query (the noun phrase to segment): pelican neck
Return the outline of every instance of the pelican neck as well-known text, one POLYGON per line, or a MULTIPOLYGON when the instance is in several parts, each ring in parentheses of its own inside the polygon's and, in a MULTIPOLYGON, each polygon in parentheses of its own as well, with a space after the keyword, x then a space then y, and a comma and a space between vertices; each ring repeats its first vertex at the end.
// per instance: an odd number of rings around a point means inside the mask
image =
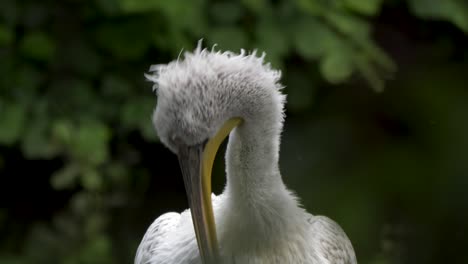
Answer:
POLYGON ((227 178, 226 191, 233 202, 237 202, 249 204, 255 203, 269 197, 273 192, 285 189, 278 166, 280 138, 280 134, 282 125, 279 119, 278 123, 266 118, 262 120, 246 120, 238 127, 233 130, 230 135, 226 155, 226 168, 227 178))
POLYGON ((219 231, 220 243, 227 252, 236 252, 240 254, 256 248, 274 248, 275 244, 287 241, 293 236, 297 235, 297 226, 303 226, 303 211, 298 205, 295 196, 287 189, 282 180, 278 165, 279 153, 279 141, 282 124, 279 118, 276 123, 266 118, 255 122, 245 122, 233 130, 230 135, 226 155, 227 184, 222 196, 224 200, 222 208, 218 211, 217 220, 219 231), (272 240, 271 232, 274 230, 276 234, 272 240))

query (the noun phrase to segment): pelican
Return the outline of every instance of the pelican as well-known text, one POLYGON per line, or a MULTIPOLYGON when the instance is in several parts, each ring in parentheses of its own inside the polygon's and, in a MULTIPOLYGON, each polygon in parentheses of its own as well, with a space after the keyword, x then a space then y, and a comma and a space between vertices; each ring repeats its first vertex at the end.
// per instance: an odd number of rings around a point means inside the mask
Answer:
POLYGON ((172 212, 163 214, 152 223, 143 238, 136 253, 135 264, 217 264, 221 263, 254 264, 293 264, 297 263, 318 264, 357 264, 351 242, 338 224, 324 216, 315 216, 306 212, 299 204, 297 198, 283 183, 278 164, 280 140, 283 125, 285 96, 281 92, 282 86, 279 81, 281 73, 264 62, 265 53, 261 56, 241 50, 240 54, 203 49, 200 41, 194 52, 186 52, 183 57, 164 65, 152 65, 146 78, 153 82, 158 99, 152 120, 161 142, 178 156, 190 208, 180 214, 172 212), (229 136, 225 158, 226 166, 226 184, 223 192, 218 197, 211 193, 211 170, 217 150, 224 139, 229 136))

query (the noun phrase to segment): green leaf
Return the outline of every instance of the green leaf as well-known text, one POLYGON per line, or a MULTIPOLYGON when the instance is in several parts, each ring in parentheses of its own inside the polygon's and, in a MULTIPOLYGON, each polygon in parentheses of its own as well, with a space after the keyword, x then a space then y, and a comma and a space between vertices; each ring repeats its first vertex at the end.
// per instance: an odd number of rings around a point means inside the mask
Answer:
POLYGON ((24 134, 21 140, 21 149, 25 157, 29 159, 48 159, 53 157, 58 154, 61 149, 60 146, 54 143, 50 136, 50 117, 48 111, 49 102, 42 97, 35 97, 34 104, 32 107, 30 120, 28 121, 24 130, 24 134))
POLYGON ((63 168, 53 174, 51 178, 51 184, 54 189, 58 190, 62 190, 72 188, 77 182, 78 176, 80 172, 80 167, 74 164, 68 164, 63 168))
POLYGON ((80 215, 85 215, 89 213, 90 206, 91 208, 92 206, 92 196, 86 190, 82 190, 71 197, 70 203, 70 207, 72 211, 80 215))
POLYGON ((0 16, 5 23, 13 26, 17 24, 20 17, 21 10, 23 6, 21 6, 25 3, 20 3, 19 1, 11 0, 4 0, 0 1, 0 16))
MULTIPOLYGON (((43 81, 43 77, 41 72, 31 65, 29 64, 17 69, 15 81, 15 93, 19 99, 27 98, 35 96, 36 91, 43 81)), ((21 100, 25 101, 29 102, 29 100, 21 100)))
POLYGON ((71 143, 73 137, 73 133, 74 129, 73 124, 68 120, 58 120, 53 123, 52 128, 52 132, 55 138, 59 141, 66 145, 71 143))
POLYGON ((110 178, 113 184, 117 183, 116 184, 124 186, 129 183, 128 182, 129 178, 127 177, 128 175, 128 167, 121 161, 114 161, 116 162, 112 162, 106 166, 106 175, 110 176, 110 178))
POLYGON ((155 104, 155 99, 148 97, 139 97, 139 98, 132 100, 127 101, 122 107, 121 116, 121 120, 122 124, 131 128, 136 128, 141 122, 146 121, 150 121, 151 113, 152 115, 152 110, 155 104))
POLYGON ((149 23, 144 19, 134 19, 129 21, 102 24, 97 29, 95 35, 98 43, 101 48, 108 51, 117 58, 128 60, 140 58, 144 55, 151 45, 151 34, 148 33, 153 29, 149 27, 149 23))
POLYGON ((304 10, 308 13, 315 16, 319 16, 323 14, 325 11, 324 5, 319 1, 311 0, 296 0, 297 4, 298 5, 300 9, 304 10))
POLYGON ((229 50, 234 51, 240 51, 240 49, 245 48, 247 44, 247 37, 243 31, 237 27, 214 27, 209 34, 209 39, 210 43, 214 44, 218 44, 221 49, 229 50))
POLYGON ((334 32, 332 32, 328 26, 311 17, 306 17, 299 19, 297 25, 292 28, 293 40, 295 46, 298 52, 302 56, 307 59, 314 59, 318 58, 324 54, 331 46, 336 46, 335 43, 340 41, 334 32))
POLYGON ((54 54, 55 50, 55 43, 46 33, 42 32, 32 32, 27 34, 22 40, 20 45, 20 49, 23 55, 29 58, 34 59, 40 61, 49 61, 54 54))
POLYGON ((361 48, 363 53, 363 57, 367 59, 370 62, 374 62, 387 76, 390 75, 390 76, 396 71, 397 67, 392 59, 378 45, 371 41, 367 39, 368 40, 364 39, 360 40, 356 40, 356 44, 361 48))
POLYGON ((322 61, 320 67, 322 72, 327 80, 333 83, 338 83, 345 80, 345 76, 350 76, 352 72, 356 69, 360 72, 375 91, 382 91, 384 83, 384 79, 392 75, 396 68, 393 62, 370 38, 370 25, 364 20, 354 15, 349 14, 336 11, 338 12, 328 12, 325 17, 329 23, 339 34, 336 35, 338 40, 329 44, 327 52, 328 57, 322 61), (341 54, 342 58, 338 59, 336 54, 341 54), (343 64, 339 63, 340 59, 343 64))
POLYGON ((378 13, 383 2, 383 0, 342 0, 344 1, 344 5, 351 10, 362 14, 365 15, 373 16, 377 14, 378 13))
POLYGON ((40 114, 35 113, 28 124, 21 142, 21 149, 26 158, 31 159, 38 159, 51 158, 58 154, 60 150, 60 147, 52 142, 48 134, 49 129, 48 128, 49 122, 48 118, 40 114))
POLYGON ((121 117, 121 123, 126 126, 128 130, 133 130, 137 129, 144 138, 149 141, 153 141, 158 140, 151 119, 152 113, 155 106, 155 102, 154 98, 148 97, 141 97, 136 100, 133 100, 126 102, 122 108, 121 117))
POLYGON ((155 1, 135 0, 118 0, 118 2, 122 10, 126 12, 144 12, 151 11, 159 9, 161 5, 161 1, 155 1))
POLYGON ((327 81, 333 84, 341 83, 350 77, 353 71, 353 64, 349 53, 345 50, 340 51, 336 50, 335 52, 329 54, 324 58, 320 62, 320 71, 327 81))
POLYGON ((117 1, 115 0, 97 0, 96 3, 99 8, 106 14, 111 15, 118 15, 120 10, 120 7, 117 1))
POLYGON ((29 263, 25 258, 24 256, 20 256, 12 254, 1 254, 0 257, 0 262, 3 264, 25 264, 29 263))
POLYGON ((4 46, 9 45, 13 42, 14 37, 14 33, 6 26, 2 24, 0 24, 0 46, 4 46))
POLYGON ((82 124, 78 127, 77 133, 74 137, 71 145, 70 146, 70 152, 77 158, 91 163, 92 164, 97 165, 103 163, 107 160, 109 156, 108 149, 108 143, 111 135, 109 129, 103 124, 99 123, 95 121, 90 121, 82 124))
POLYGON ((95 47, 90 45, 83 40, 76 40, 66 51, 64 61, 63 63, 78 73, 87 76, 93 77, 98 75, 102 65, 101 56, 97 52, 95 47))
POLYGON ((144 121, 140 123, 139 130, 141 134, 145 140, 150 142, 154 142, 158 140, 157 133, 156 135, 155 129, 151 120, 150 116, 148 116, 147 120, 144 120, 144 121))
POLYGON ((23 105, 15 103, 2 103, 0 100, 0 144, 11 145, 15 143, 22 135, 24 130, 26 119, 26 110, 23 105))
POLYGON ((103 185, 103 181, 102 176, 98 173, 96 169, 92 168, 87 168, 89 169, 84 170, 82 175, 81 178, 81 183, 86 190, 96 191, 97 190, 101 189, 103 185))
POLYGON ((99 117, 99 109, 101 106, 102 99, 100 99, 93 88, 94 85, 90 79, 78 79, 71 77, 67 78, 59 78, 50 83, 48 88, 49 92, 48 96, 51 110, 60 113, 60 116, 67 116, 68 119, 73 119, 77 120, 86 119, 90 116, 93 118, 99 117))
POLYGON ((81 251, 79 255, 79 259, 78 263, 85 264, 89 264, 98 263, 107 264, 116 263, 113 257, 111 257, 115 255, 112 250, 112 244, 109 238, 101 234, 96 235, 98 236, 93 236, 93 238, 85 244, 81 251))
POLYGON ((267 1, 263 0, 242 0, 243 5, 245 6, 250 10, 259 13, 264 12, 265 9, 267 4, 267 1))
POLYGON ((353 38, 362 39, 367 39, 370 33, 370 27, 369 23, 362 19, 357 16, 344 12, 340 12, 330 11, 325 14, 325 17, 329 23, 333 26, 340 32, 353 38))
MULTIPOLYGON (((204 0, 193 0, 189 1, 183 0, 159 1, 135 0, 118 0, 122 10, 125 12, 133 13, 138 12, 150 12, 159 11, 169 22, 169 31, 174 30, 189 29, 194 32, 198 32, 199 35, 205 32, 204 27, 206 4, 204 0)), ((148 33, 155 32, 153 28, 149 28, 148 31, 142 31, 140 28, 138 32, 142 32, 149 35, 148 33)), ((170 44, 177 43, 173 41, 166 39, 170 44)), ((155 16, 159 16, 159 14, 155 16)))
POLYGON ((287 35, 281 25, 276 24, 275 22, 268 19, 263 21, 259 23, 256 29, 256 38, 257 42, 256 47, 262 52, 267 52, 266 60, 272 63, 273 66, 277 67, 281 66, 284 56, 288 53, 290 44, 287 35))
POLYGON ((128 81, 128 80, 116 74, 106 74, 102 79, 101 89, 102 93, 106 98, 114 99, 121 99, 126 97, 131 90, 131 85, 128 81))
POLYGON ((442 1, 436 0, 409 0, 409 6, 412 11, 418 16, 423 18, 434 19, 439 19, 446 20, 451 22, 457 26, 466 33, 468 33, 468 2, 464 0, 446 0, 442 1))
POLYGON ((355 63, 357 68, 361 74, 370 85, 376 92, 382 92, 384 89, 384 82, 380 77, 374 65, 370 64, 366 59, 366 55, 364 54, 360 54, 362 55, 356 55, 355 58, 355 63))
MULTIPOLYGON (((83 231, 87 234, 93 237, 100 234, 105 226, 106 222, 106 216, 107 215, 102 212, 99 211, 89 212, 88 215, 86 225, 84 230, 83 231)), ((90 201, 95 203, 95 204, 90 206, 92 207, 90 208, 96 208, 96 205, 97 199, 93 199, 95 200, 90 201)))
POLYGON ((240 19, 243 14, 243 10, 244 11, 238 2, 216 2, 211 5, 210 9, 210 13, 213 18, 217 21, 223 23, 229 24, 233 24, 240 19))

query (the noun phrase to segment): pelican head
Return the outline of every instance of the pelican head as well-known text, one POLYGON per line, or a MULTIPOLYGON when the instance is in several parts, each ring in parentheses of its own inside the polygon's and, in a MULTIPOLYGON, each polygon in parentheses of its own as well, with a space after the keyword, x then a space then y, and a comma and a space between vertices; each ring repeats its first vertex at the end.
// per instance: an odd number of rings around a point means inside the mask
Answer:
MULTIPOLYGON (((214 159, 219 146, 232 130, 247 123, 251 120, 257 120, 256 116, 265 116, 265 112, 271 112, 272 107, 277 107, 281 117, 284 98, 279 92, 280 86, 277 82, 280 77, 280 73, 271 69, 269 65, 263 63, 263 56, 257 57, 255 53, 247 54, 242 50, 240 54, 228 52, 218 52, 201 49, 201 42, 193 53, 186 52, 183 58, 164 65, 155 65, 150 68, 150 74, 145 75, 154 85, 158 99, 157 105, 153 115, 153 122, 161 142, 177 155, 180 163, 190 207, 196 236, 201 257, 205 263, 218 263, 219 256, 216 230, 211 199, 211 172, 214 159)), ((275 120, 281 124, 283 120, 275 120)))

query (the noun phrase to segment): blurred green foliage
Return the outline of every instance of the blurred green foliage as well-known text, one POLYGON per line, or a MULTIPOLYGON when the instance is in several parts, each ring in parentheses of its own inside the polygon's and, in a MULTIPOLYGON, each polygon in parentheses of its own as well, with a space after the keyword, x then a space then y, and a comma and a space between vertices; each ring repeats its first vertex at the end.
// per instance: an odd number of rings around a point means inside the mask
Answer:
MULTIPOLYGON (((286 126, 282 164, 286 180, 312 211, 328 214, 340 222, 353 240, 361 263, 437 263, 430 260, 404 262, 405 245, 394 241, 414 239, 403 229, 414 224, 405 222, 382 229, 388 215, 410 215, 414 221, 422 221, 431 232, 447 222, 431 214, 451 215, 468 204, 467 199, 460 198, 467 175, 466 159, 468 144, 466 73, 468 69, 466 47, 460 51, 464 59, 449 61, 454 52, 452 35, 443 35, 436 43, 414 44, 423 48, 411 64, 389 84, 393 86, 380 96, 370 90, 382 92, 385 80, 397 71, 395 60, 375 41, 375 29, 383 8, 403 10, 408 7, 413 22, 422 24, 440 21, 458 35, 468 34, 468 3, 463 0, 410 0, 404 1, 364 0, 304 0, 286 1, 247 0, 237 1, 194 0, 163 0, 29 1, 3 0, 0 4, 0 169, 3 178, 20 177, 26 186, 35 173, 22 176, 15 173, 31 159, 51 164, 50 174, 45 180, 53 192, 66 194, 67 199, 44 218, 16 222, 21 217, 11 213, 14 195, 3 195, 5 207, 0 208, 0 263, 128 263, 132 258, 147 222, 130 220, 117 212, 156 217, 156 212, 145 212, 141 205, 152 181, 140 147, 144 145, 162 149, 153 130, 150 119, 155 100, 149 84, 144 81, 143 74, 151 64, 165 63, 177 57, 182 50, 192 50, 198 39, 204 38, 207 47, 217 44, 219 49, 256 49, 267 52, 267 60, 283 71, 288 95, 288 111, 291 117, 286 126), (319 178, 303 176, 308 171, 319 178), (436 222, 424 221, 424 216, 431 217, 436 222), (17 163, 12 162, 15 155, 21 157, 17 163), (391 211, 395 206, 405 213, 391 211)), ((423 246, 435 250, 442 237, 426 241, 423 246)), ((382 37, 391 43, 391 37, 382 37)))

